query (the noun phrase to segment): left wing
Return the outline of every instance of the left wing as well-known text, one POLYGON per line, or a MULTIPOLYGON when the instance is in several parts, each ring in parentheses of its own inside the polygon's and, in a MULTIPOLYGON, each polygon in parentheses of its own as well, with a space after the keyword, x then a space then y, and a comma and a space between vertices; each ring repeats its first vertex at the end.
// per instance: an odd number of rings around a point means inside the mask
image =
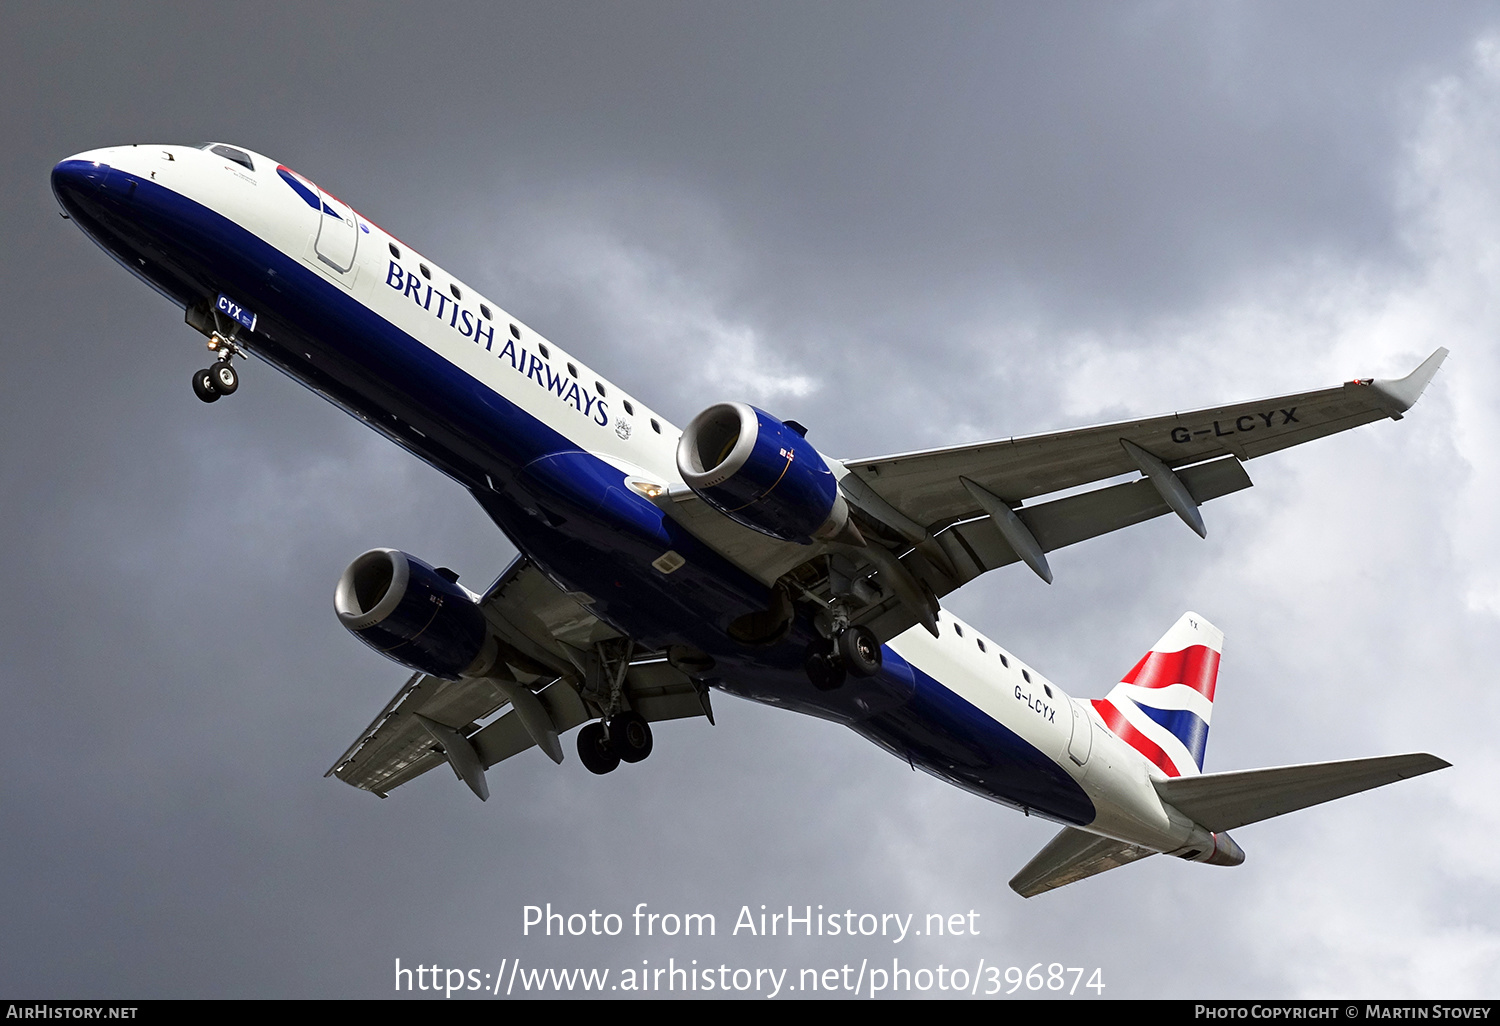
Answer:
POLYGON ((986 512, 960 482, 964 477, 1011 504, 1142 469, 1120 441, 1128 441, 1174 469, 1232 455, 1240 462, 1385 418, 1400 419, 1417 400, 1449 352, 1441 347, 1408 376, 1397 380, 1358 379, 1330 388, 1119 423, 848 462, 844 463, 881 498, 921 525, 930 525, 982 515, 986 512))
POLYGON ((546 578, 527 558, 518 558, 484 595, 480 606, 502 646, 504 675, 448 681, 421 673, 414 674, 326 774, 384 797, 398 786, 445 762, 483 800, 489 796, 483 770, 520 752, 540 745, 556 763, 563 761, 559 735, 602 713, 613 685, 619 683, 624 706, 653 721, 712 714, 708 691, 669 663, 663 653, 637 651, 631 643, 546 578))
POLYGON ((1394 380, 1359 379, 1331 388, 1099 426, 874 458, 830 462, 858 530, 853 537, 806 546, 763 536, 722 516, 680 484, 656 499, 658 505, 714 549, 788 596, 850 606, 850 619, 886 640, 919 623, 936 635, 937 599, 987 571, 1021 560, 1050 583, 1047 552, 1173 512, 1202 536, 1207 531, 1198 508, 1206 501, 1252 485, 1241 464, 1246 460, 1385 418, 1400 419, 1417 400, 1448 354, 1440 347, 1407 377, 1394 380), (1052 499, 1042 498, 1135 472, 1140 478, 1052 499))

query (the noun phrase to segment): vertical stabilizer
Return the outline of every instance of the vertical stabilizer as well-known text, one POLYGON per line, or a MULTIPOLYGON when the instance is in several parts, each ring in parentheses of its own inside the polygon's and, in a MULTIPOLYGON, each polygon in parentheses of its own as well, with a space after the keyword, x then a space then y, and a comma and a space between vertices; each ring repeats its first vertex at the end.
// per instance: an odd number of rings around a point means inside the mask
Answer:
POLYGON ((1196 613, 1186 612, 1104 699, 1092 703, 1107 726, 1170 778, 1201 773, 1224 634, 1196 613))

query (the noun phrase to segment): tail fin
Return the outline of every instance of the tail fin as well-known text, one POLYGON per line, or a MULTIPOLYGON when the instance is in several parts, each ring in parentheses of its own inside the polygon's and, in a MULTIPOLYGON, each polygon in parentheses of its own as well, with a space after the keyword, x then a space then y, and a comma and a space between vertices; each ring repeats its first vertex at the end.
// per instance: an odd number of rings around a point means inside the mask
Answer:
POLYGON ((1092 703, 1108 727, 1171 778, 1201 773, 1224 634, 1196 613, 1186 612, 1104 699, 1092 703))

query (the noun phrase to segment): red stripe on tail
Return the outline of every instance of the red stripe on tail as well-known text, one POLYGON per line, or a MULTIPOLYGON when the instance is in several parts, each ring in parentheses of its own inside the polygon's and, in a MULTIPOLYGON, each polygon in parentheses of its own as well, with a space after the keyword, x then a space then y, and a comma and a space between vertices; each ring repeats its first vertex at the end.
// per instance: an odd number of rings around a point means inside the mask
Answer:
POLYGON ((1122 683, 1148 688, 1159 688, 1181 683, 1193 688, 1212 702, 1221 654, 1203 645, 1194 645, 1180 651, 1165 653, 1153 651, 1146 654, 1122 679, 1122 683))
POLYGON ((1110 730, 1154 764, 1170 777, 1178 777, 1180 773, 1172 761, 1160 747, 1130 724, 1114 705, 1107 700, 1092 700, 1093 705, 1110 730))

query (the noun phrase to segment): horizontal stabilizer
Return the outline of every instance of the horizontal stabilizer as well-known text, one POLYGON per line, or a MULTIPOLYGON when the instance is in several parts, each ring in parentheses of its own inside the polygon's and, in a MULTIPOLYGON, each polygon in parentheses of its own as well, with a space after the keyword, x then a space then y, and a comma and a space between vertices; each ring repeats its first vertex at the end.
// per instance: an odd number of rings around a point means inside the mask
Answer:
POLYGON ((1010 887, 1023 897, 1030 897, 1129 863, 1153 854, 1152 850, 1067 826, 1010 881, 1010 887))
POLYGON ((1218 832, 1236 828, 1401 780, 1448 767, 1449 763, 1429 754, 1402 755, 1199 775, 1155 781, 1155 788, 1163 800, 1209 831, 1218 832))

